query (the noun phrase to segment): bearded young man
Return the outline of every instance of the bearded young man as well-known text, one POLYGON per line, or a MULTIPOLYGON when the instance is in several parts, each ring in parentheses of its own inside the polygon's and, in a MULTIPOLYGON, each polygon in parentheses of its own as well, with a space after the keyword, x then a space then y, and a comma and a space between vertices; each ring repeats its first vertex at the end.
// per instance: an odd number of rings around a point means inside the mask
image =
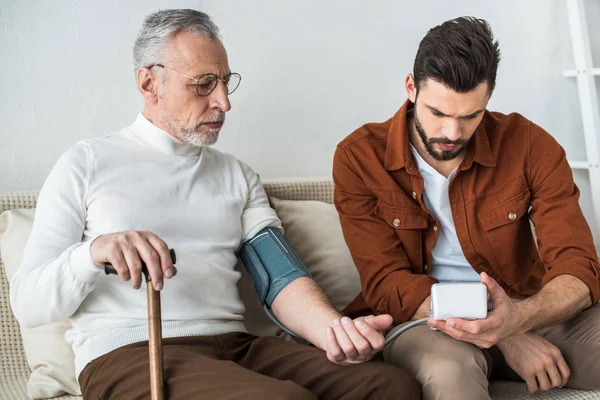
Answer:
POLYGON ((230 107, 229 96, 237 87, 241 78, 229 68, 227 56, 216 26, 206 14, 193 10, 164 10, 148 16, 135 43, 134 56, 138 90, 144 98, 144 109, 132 125, 107 136, 81 141, 59 159, 40 192, 32 231, 24 253, 23 262, 11 285, 11 300, 15 316, 23 326, 36 326, 69 317, 74 327, 66 333, 75 353, 76 370, 84 399, 136 399, 149 397, 148 335, 145 293, 140 289, 144 261, 156 290, 162 290, 163 344, 165 387, 169 399, 351 399, 420 398, 419 385, 399 368, 379 362, 364 363, 383 347, 382 330, 391 324, 391 316, 375 316, 354 320, 342 318, 310 276, 299 276, 273 296, 272 310, 286 326, 315 345, 310 347, 274 338, 259 338, 247 333, 243 320, 244 308, 236 285, 241 275, 235 269, 237 250, 265 228, 281 229, 281 224, 269 203, 256 173, 235 158, 208 147, 215 143, 230 107), (105 263, 112 263, 123 281, 100 273, 105 263), (169 246, 177 250, 177 270, 170 259, 169 246))
POLYGON ((517 113, 506 115, 485 110, 495 88, 500 52, 487 22, 473 18, 456 18, 430 30, 420 44, 412 72, 404 80, 409 99, 389 121, 361 126, 338 145, 334 160, 335 201, 347 243, 361 277, 363 292, 344 312, 352 317, 364 313, 390 313, 396 325, 430 316, 430 289, 435 282, 482 281, 487 287, 494 308, 486 319, 470 321, 453 318, 443 321, 431 320, 402 334, 384 352, 385 360, 405 368, 422 384, 425 399, 489 399, 488 379, 524 379, 529 392, 557 387, 600 388, 600 282, 600 269, 591 233, 578 204, 579 194, 563 149, 546 131, 517 113), (535 225, 537 247, 529 221, 535 225))

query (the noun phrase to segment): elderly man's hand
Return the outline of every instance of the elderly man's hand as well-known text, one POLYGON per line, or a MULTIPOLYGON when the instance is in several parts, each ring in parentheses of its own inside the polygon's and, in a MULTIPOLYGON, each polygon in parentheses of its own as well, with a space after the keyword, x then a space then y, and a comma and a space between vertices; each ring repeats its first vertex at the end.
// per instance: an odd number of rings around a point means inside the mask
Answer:
POLYGON ((554 387, 561 387, 566 384, 570 375, 570 370, 560 350, 550 342, 543 338, 533 334, 523 334, 512 336, 498 343, 498 347, 503 354, 507 363, 517 374, 523 378, 527 385, 527 392, 534 393, 539 389, 544 390, 548 390, 554 387))
POLYGON ((326 333, 326 351, 328 359, 334 363, 342 365, 356 364, 368 361, 377 353, 382 350, 385 344, 385 339, 381 331, 389 328, 393 321, 390 315, 385 314, 377 316, 370 315, 352 320, 348 317, 344 317, 339 320, 335 320, 333 326, 327 328, 326 333))
POLYGON ((470 321, 458 318, 451 318, 446 321, 440 320, 429 319, 427 324, 431 327, 439 330, 458 340, 471 343, 481 348, 489 348, 502 340, 515 333, 517 320, 517 312, 514 304, 501 287, 491 278, 485 273, 481 273, 481 282, 487 286, 489 297, 493 305, 493 309, 486 317, 488 318, 470 321))
POLYGON ((137 289, 141 286, 142 278, 142 261, 145 263, 153 285, 156 290, 161 290, 163 286, 163 278, 172 278, 177 272, 176 267, 173 265, 167 244, 161 239, 149 231, 127 231, 97 236, 92 243, 90 249, 90 254, 94 263, 100 267, 104 267, 104 263, 111 263, 122 280, 126 281, 131 280, 133 288, 137 289))

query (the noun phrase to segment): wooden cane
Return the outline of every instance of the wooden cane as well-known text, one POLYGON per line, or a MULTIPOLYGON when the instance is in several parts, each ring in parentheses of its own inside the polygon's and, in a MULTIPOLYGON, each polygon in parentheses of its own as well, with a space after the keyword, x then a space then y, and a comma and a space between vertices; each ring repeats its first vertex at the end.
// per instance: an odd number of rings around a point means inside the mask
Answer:
MULTIPOLYGON (((144 263, 142 263, 142 270, 146 281, 147 291, 148 322, 149 338, 149 350, 150 386, 151 400, 164 400, 164 385, 162 345, 162 324, 161 309, 160 292, 155 289, 151 282, 150 276, 144 263)), ((106 263, 104 270, 106 274, 118 274, 110 263, 106 263)), ((176 260, 175 250, 170 249, 170 253, 173 264, 175 264, 176 260)))
POLYGON ((161 306, 160 292, 155 289, 147 273, 146 274, 148 318, 149 342, 150 389, 151 395, 151 400, 164 400, 163 356, 162 353, 162 329, 161 306))

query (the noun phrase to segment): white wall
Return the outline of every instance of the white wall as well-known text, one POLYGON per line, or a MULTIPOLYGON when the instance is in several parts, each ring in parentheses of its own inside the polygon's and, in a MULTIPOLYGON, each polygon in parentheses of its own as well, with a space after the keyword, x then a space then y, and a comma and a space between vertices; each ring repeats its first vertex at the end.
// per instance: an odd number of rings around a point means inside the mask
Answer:
MULTIPOLYGON (((586 159, 575 80, 562 77, 560 71, 574 67, 565 0, 505 0, 501 2, 462 1, 330 0, 278 1, 274 0, 184 1, 137 0, 124 2, 117 0, 56 1, 40 0, 0 0, 0 190, 39 188, 58 156, 78 139, 109 133, 131 123, 142 104, 135 88, 131 56, 133 41, 145 15, 160 8, 193 7, 209 13, 220 26, 229 55, 231 68, 243 75, 242 85, 232 97, 233 108, 216 147, 235 154, 255 168, 263 178, 330 175, 332 156, 336 143, 364 122, 387 120, 405 100, 403 81, 412 64, 419 41, 430 27, 460 15, 476 15, 489 21, 500 44, 503 57, 498 74, 498 84, 489 108, 504 112, 518 111, 547 129, 562 143, 571 159, 586 159)), ((600 1, 586 1, 595 64, 600 66, 600 1)), ((581 202, 589 221, 593 222, 587 173, 576 171, 576 180, 582 191, 581 202)))

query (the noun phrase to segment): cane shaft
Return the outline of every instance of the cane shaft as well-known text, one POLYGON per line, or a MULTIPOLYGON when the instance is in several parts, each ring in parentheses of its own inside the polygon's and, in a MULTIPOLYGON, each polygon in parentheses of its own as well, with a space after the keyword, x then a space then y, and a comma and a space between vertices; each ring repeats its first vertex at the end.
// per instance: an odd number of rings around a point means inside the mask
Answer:
POLYGON ((164 400, 164 392, 162 344, 162 332, 161 313, 160 292, 155 290, 151 282, 147 281, 148 312, 149 346, 150 377, 151 391, 151 400, 164 400))

